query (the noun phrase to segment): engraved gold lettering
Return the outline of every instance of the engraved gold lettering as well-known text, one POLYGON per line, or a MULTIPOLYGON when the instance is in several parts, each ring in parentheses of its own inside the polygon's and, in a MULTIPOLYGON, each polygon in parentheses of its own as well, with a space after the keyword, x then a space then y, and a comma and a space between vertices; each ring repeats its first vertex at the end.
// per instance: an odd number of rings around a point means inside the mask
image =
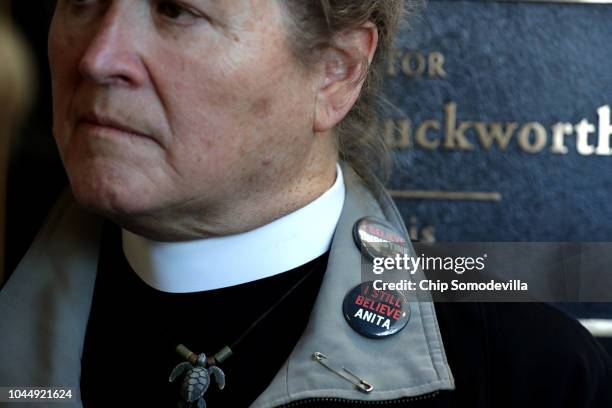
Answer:
POLYGON ((419 235, 419 231, 418 222, 417 218, 413 216, 413 217, 410 218, 410 225, 408 229, 410 239, 414 241, 418 241, 419 235))
POLYGON ((537 122, 530 122, 526 124, 519 130, 518 141, 520 148, 526 152, 533 154, 540 152, 546 146, 547 140, 547 132, 543 125, 537 122))
POLYGON ((481 146, 485 149, 489 151, 495 141, 500 150, 506 150, 507 147, 514 133, 518 127, 518 124, 513 122, 504 125, 497 122, 489 124, 491 125, 487 129, 487 124, 483 122, 476 122, 474 125, 481 146))
POLYGON ((425 149, 429 150, 433 150, 437 148, 440 144, 440 140, 436 138, 437 139, 428 139, 427 135, 427 131, 431 129, 434 130, 440 130, 440 123, 435 120, 426 120, 418 127, 415 133, 415 144, 425 149))
POLYGON ((601 107, 597 110, 599 117, 599 132, 598 143, 596 151, 596 155, 612 155, 612 150, 610 147, 610 139, 612 136, 612 125, 610 122, 610 107, 607 105, 601 107))
POLYGON ((448 74, 445 68, 445 56, 440 52, 430 52, 430 53, 415 51, 408 51, 404 52, 398 51, 393 51, 387 59, 386 75, 394 77, 400 72, 411 78, 415 77, 442 78, 447 78, 448 74))
POLYGON ((575 125, 575 129, 577 140, 576 147, 579 154, 587 156, 588 155, 592 155, 595 151, 595 147, 589 144, 589 134, 595 132, 595 126, 587 121, 586 119, 582 119, 579 123, 575 125))
POLYGON ((423 228, 421 232, 421 242, 430 243, 436 242, 435 231, 435 227, 430 225, 423 228))
POLYGON ((425 225, 421 227, 418 220, 416 216, 412 216, 409 221, 409 225, 407 225, 410 239, 414 241, 429 243, 436 242, 435 231, 435 227, 431 225, 425 225))
POLYGON ((567 154, 568 150, 565 144, 565 136, 571 135, 573 132, 573 126, 569 123, 558 122, 552 126, 552 141, 551 152, 558 154, 567 154))
POLYGON ((473 124, 470 122, 462 122, 457 126, 456 114, 457 106, 456 102, 449 102, 444 106, 445 116, 445 130, 444 147, 451 150, 455 149, 464 150, 473 150, 474 146, 467 140, 464 134, 473 124))
POLYGON ((557 122, 550 127, 551 139, 549 144, 547 127, 538 122, 530 122, 523 124, 512 122, 458 121, 457 116, 458 105, 453 100, 443 106, 444 120, 426 119, 419 123, 413 124, 409 118, 385 119, 382 123, 383 127, 381 131, 389 147, 395 149, 408 149, 414 147, 427 150, 435 150, 440 149, 458 151, 472 150, 479 148, 489 152, 494 146, 500 151, 507 151, 515 136, 520 150, 533 154, 541 153, 550 144, 548 151, 553 154, 568 155, 570 145, 566 144, 567 138, 575 134, 576 140, 575 148, 577 153, 583 156, 612 156, 612 112, 609 105, 601 106, 597 111, 599 119, 597 127, 584 118, 575 125, 565 122, 557 122))
POLYGON ((445 59, 443 54, 439 52, 430 52, 428 59, 428 73, 430 78, 438 77, 442 78, 446 78, 447 74, 444 68, 445 59))
POLYGON ((394 149, 406 149, 411 147, 411 122, 408 118, 400 120, 396 123, 393 119, 387 119, 384 123, 384 139, 388 147, 394 149))
POLYGON ((422 53, 415 52, 409 52, 404 55, 401 61, 402 70, 404 74, 410 77, 418 76, 422 76, 424 74, 426 67, 426 60, 422 53))

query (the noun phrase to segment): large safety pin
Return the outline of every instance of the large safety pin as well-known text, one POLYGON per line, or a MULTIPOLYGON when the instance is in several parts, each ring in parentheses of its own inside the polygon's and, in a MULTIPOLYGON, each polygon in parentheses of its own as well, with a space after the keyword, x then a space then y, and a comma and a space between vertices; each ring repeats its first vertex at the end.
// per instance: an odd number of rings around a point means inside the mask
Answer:
POLYGON ((330 360, 326 355, 320 352, 315 352, 312 356, 315 361, 316 361, 329 370, 354 385, 360 390, 366 393, 370 393, 374 388, 370 383, 356 375, 343 366, 339 369, 333 367, 327 362, 323 360, 330 360), (351 377, 344 374, 343 371, 349 374, 351 377))

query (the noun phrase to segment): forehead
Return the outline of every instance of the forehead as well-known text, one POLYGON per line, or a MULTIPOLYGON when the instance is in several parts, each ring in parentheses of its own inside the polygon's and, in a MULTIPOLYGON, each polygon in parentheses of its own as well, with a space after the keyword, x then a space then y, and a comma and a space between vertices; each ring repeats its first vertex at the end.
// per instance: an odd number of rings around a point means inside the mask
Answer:
POLYGON ((249 15, 252 17, 258 17, 260 18, 264 16, 273 8, 278 5, 277 0, 190 0, 202 6, 214 8, 236 16, 245 16, 249 15))
POLYGON ((213 12, 218 13, 219 18, 223 19, 226 23, 231 24, 235 28, 249 29, 254 27, 259 23, 263 23, 269 27, 272 22, 277 20, 279 23, 282 16, 282 11, 278 0, 192 0, 204 8, 208 8, 213 12))
MULTIPOLYGON (((261 19, 274 15, 274 11, 278 11, 280 5, 278 0, 183 0, 184 6, 201 7, 211 12, 216 12, 219 16, 244 20, 261 19)), ((45 10, 52 12, 58 4, 70 0, 43 0, 43 6, 45 10)), ((96 0, 99 1, 104 1, 108 3, 125 2, 131 2, 135 1, 151 3, 159 3, 161 0, 96 0)))

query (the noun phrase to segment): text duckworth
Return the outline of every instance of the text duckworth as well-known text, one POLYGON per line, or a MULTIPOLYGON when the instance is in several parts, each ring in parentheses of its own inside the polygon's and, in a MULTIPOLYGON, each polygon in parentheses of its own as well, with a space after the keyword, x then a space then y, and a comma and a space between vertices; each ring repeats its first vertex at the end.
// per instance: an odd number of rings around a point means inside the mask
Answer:
POLYGON ((612 133, 611 110, 609 104, 597 108, 598 124, 589 122, 586 118, 573 122, 558 122, 550 125, 550 133, 547 126, 537 121, 519 123, 514 121, 502 122, 487 122, 479 120, 458 120, 458 104, 452 101, 444 105, 442 120, 432 118, 414 124, 409 118, 385 119, 383 133, 388 146, 395 149, 411 149, 463 151, 480 150, 489 151, 494 147, 500 151, 506 151, 513 141, 524 153, 537 154, 548 150, 552 154, 567 155, 570 144, 580 156, 612 156, 612 133))

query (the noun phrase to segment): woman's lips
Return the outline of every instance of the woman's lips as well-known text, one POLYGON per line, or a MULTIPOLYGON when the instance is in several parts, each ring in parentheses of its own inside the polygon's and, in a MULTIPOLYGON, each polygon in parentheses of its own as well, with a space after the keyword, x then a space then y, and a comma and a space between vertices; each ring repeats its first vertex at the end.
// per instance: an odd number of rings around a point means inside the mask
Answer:
POLYGON ((97 115, 89 114, 80 117, 77 123, 77 127, 82 127, 88 132, 101 137, 134 137, 143 138, 155 141, 155 139, 150 135, 142 132, 130 126, 124 124, 119 121, 112 118, 97 115))

